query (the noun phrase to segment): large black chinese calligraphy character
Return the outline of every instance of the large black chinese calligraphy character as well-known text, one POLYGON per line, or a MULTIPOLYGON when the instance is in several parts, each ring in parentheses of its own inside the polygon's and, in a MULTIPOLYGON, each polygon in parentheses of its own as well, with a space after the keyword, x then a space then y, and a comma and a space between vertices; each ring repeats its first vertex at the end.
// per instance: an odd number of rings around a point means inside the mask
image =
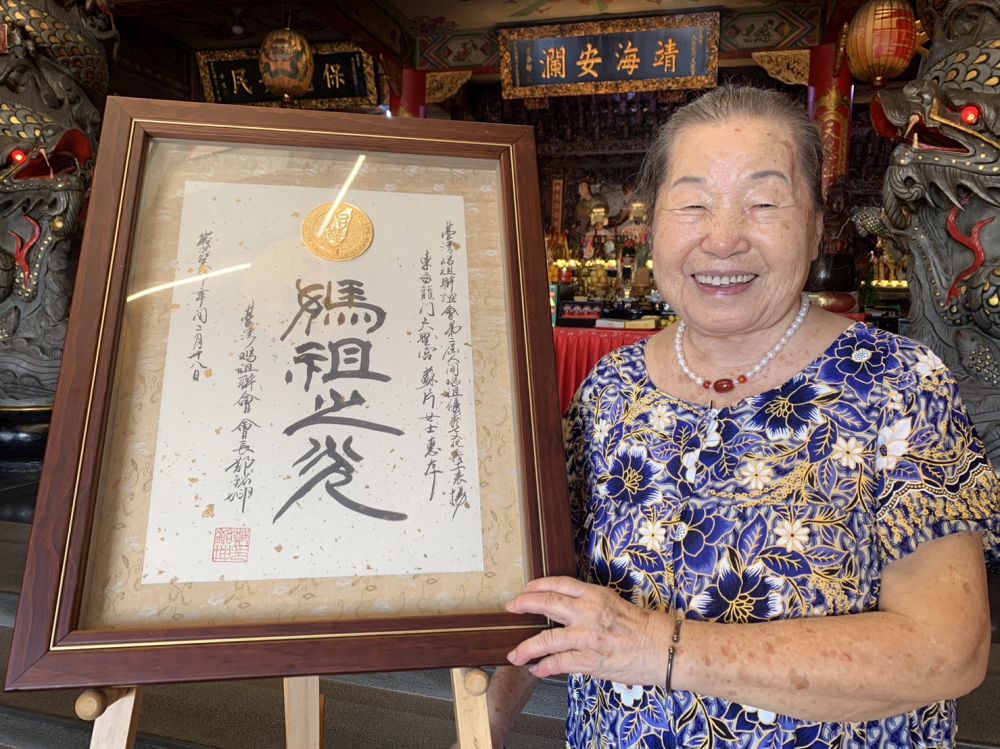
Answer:
MULTIPOLYGON (((296 282, 298 310, 280 339, 284 340, 304 321, 303 335, 312 337, 314 323, 348 332, 344 336, 322 342, 310 339, 296 345, 291 361, 298 369, 288 369, 285 378, 286 384, 292 385, 297 372, 303 376, 303 390, 310 394, 317 381, 326 385, 332 381, 358 380, 373 383, 388 383, 392 378, 372 368, 372 343, 364 337, 381 327, 387 318, 381 307, 366 301, 363 281, 345 280, 337 282, 339 299, 332 299, 332 283, 303 285, 299 278, 296 282)), ((356 388, 346 397, 334 387, 329 387, 327 396, 317 393, 313 403, 313 411, 297 419, 283 430, 286 436, 292 436, 303 430, 327 429, 350 430, 338 440, 333 433, 325 433, 321 439, 308 435, 309 447, 294 464, 303 482, 274 515, 275 522, 320 485, 328 496, 351 511, 381 520, 398 521, 408 518, 404 513, 372 507, 347 496, 339 490, 350 485, 364 457, 354 445, 356 432, 364 431, 396 436, 405 434, 400 428, 356 415, 340 415, 344 410, 361 408, 367 401, 356 388)))
POLYGON ((307 316, 305 334, 310 335, 313 322, 323 314, 323 325, 329 325, 334 311, 339 310, 333 319, 339 326, 360 324, 367 326, 364 332, 369 335, 384 324, 386 313, 382 308, 366 302, 362 282, 348 280, 338 281, 340 299, 335 301, 331 298, 332 282, 302 286, 301 279, 297 279, 296 286, 298 297, 299 310, 281 337, 283 341, 295 327, 303 316, 307 316))
POLYGON ((339 492, 338 488, 349 484, 353 478, 355 469, 351 462, 360 463, 364 458, 352 449, 353 436, 346 437, 342 445, 343 453, 332 437, 327 435, 322 446, 316 439, 310 438, 311 447, 294 465, 307 461, 299 473, 300 476, 313 469, 325 458, 331 460, 328 464, 314 474, 287 500, 274 517, 275 521, 283 515, 287 509, 303 498, 322 481, 327 493, 346 508, 377 519, 397 521, 406 519, 407 515, 402 513, 374 508, 352 500, 339 492), (334 475, 338 477, 336 481, 325 480, 334 475))
MULTIPOLYGON (((304 389, 309 392, 313 374, 323 371, 320 363, 329 364, 329 369, 322 377, 322 382, 326 383, 333 379, 352 378, 372 379, 385 382, 390 379, 387 375, 372 371, 370 365, 371 342, 356 338, 344 338, 335 342, 331 341, 325 347, 318 342, 309 341, 296 347, 296 355, 293 359, 293 363, 305 365, 306 375, 304 389)), ((292 378, 291 371, 286 376, 286 382, 290 382, 292 378)))

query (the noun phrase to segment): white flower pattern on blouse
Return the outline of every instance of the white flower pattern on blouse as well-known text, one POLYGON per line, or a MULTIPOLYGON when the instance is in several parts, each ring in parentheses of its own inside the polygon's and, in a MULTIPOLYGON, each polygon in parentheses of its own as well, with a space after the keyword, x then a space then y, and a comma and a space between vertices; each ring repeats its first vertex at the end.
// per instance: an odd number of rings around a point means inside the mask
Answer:
POLYGON ((906 454, 908 446, 908 439, 911 429, 910 419, 906 418, 896 421, 888 426, 882 428, 879 432, 876 447, 878 453, 876 457, 876 470, 882 471, 894 469, 901 458, 906 454))
POLYGON ((831 458, 839 463, 847 469, 854 469, 861 465, 864 458, 865 446, 861 441, 854 437, 845 438, 841 436, 837 440, 831 451, 831 458))
POLYGON ((791 552, 795 552, 804 553, 809 540, 810 532, 809 528, 805 526, 801 520, 797 518, 791 521, 785 520, 781 520, 774 529, 777 544, 782 547, 791 552))

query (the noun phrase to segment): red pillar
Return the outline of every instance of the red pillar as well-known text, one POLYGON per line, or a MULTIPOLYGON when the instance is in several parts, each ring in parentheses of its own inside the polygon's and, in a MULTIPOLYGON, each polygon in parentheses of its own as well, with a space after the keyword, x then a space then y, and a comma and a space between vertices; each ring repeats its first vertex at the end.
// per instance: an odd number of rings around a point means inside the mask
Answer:
POLYGON ((399 96, 394 96, 390 91, 390 108, 393 115, 398 116, 425 117, 426 101, 426 72, 405 67, 402 72, 402 90, 399 96))
POLYGON ((823 177, 824 191, 847 171, 853 82, 842 46, 835 44, 824 44, 811 49, 809 83, 809 109, 811 118, 817 122, 822 136, 824 152, 823 177))

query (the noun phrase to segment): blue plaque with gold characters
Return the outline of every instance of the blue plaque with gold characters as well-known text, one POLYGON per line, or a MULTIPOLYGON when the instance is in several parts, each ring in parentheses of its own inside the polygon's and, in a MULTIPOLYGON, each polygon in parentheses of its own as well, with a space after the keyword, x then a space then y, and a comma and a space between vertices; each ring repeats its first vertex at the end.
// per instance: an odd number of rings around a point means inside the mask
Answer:
POLYGON ((504 98, 527 98, 602 93, 714 87, 717 83, 719 13, 693 13, 614 21, 553 25, 500 30, 501 72, 504 98))

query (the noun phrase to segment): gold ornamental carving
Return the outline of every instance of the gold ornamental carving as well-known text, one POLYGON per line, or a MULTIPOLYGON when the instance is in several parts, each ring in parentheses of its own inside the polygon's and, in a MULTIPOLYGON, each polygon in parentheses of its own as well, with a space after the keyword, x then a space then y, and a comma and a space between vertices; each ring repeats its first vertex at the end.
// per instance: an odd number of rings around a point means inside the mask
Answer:
POLYGON ((809 50, 789 50, 787 51, 752 52, 751 55, 755 62, 763 68, 771 77, 787 84, 800 85, 808 85, 810 54, 809 50))
POLYGON ((817 118, 821 117, 823 112, 827 110, 832 111, 848 106, 850 102, 848 98, 838 92, 835 88, 831 88, 830 90, 816 101, 815 108, 817 118))
POLYGON ((466 82, 470 80, 473 72, 469 71, 428 72, 426 78, 425 100, 427 104, 438 104, 454 96, 466 82))

